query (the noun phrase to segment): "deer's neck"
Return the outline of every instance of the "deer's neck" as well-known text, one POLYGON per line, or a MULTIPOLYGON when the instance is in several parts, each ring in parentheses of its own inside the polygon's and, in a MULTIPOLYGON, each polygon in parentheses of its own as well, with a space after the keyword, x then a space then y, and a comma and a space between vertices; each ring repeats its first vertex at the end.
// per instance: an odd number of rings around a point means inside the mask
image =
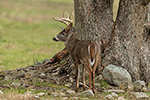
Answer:
POLYGON ((79 41, 73 33, 65 43, 65 45, 68 51, 70 52, 73 48, 75 44, 79 41))

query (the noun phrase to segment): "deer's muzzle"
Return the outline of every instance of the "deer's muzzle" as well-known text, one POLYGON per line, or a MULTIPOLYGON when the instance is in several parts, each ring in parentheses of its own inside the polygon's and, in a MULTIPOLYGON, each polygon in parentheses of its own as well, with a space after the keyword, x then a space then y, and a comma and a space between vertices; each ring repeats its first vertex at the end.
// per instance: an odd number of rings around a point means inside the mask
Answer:
POLYGON ((53 39, 54 41, 58 41, 58 38, 54 37, 53 39))

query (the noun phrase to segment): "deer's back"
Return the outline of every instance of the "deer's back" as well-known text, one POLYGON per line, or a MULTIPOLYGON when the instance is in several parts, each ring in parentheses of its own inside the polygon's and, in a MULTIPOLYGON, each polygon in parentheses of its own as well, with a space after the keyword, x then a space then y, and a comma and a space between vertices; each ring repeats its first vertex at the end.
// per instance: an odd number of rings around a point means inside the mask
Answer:
POLYGON ((79 61, 83 60, 81 61, 85 60, 84 61, 90 60, 89 59, 90 56, 93 60, 94 58, 94 56, 98 54, 99 54, 99 48, 97 44, 96 45, 95 41, 89 40, 81 40, 79 41, 73 45, 73 47, 71 51, 71 55, 74 61, 78 60, 78 62, 82 63, 79 61))

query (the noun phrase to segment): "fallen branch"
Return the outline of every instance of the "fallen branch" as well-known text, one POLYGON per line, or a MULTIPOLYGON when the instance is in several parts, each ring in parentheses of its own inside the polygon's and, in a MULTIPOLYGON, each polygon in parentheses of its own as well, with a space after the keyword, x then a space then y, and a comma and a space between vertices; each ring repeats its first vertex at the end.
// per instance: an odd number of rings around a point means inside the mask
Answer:
POLYGON ((69 54, 67 50, 66 49, 65 47, 63 50, 56 54, 48 61, 44 63, 46 65, 51 64, 58 63, 68 56, 69 54))

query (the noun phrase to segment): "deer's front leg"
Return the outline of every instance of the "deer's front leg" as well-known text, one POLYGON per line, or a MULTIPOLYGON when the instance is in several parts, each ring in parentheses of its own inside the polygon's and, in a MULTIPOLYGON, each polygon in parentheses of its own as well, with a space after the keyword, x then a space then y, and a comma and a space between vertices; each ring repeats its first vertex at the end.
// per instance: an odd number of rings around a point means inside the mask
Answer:
POLYGON ((87 89, 86 88, 85 75, 85 69, 83 65, 82 68, 82 72, 83 84, 83 90, 87 89))
POLYGON ((79 87, 79 83, 80 73, 78 63, 75 62, 74 65, 75 63, 76 73, 76 87, 75 91, 78 92, 79 87))

